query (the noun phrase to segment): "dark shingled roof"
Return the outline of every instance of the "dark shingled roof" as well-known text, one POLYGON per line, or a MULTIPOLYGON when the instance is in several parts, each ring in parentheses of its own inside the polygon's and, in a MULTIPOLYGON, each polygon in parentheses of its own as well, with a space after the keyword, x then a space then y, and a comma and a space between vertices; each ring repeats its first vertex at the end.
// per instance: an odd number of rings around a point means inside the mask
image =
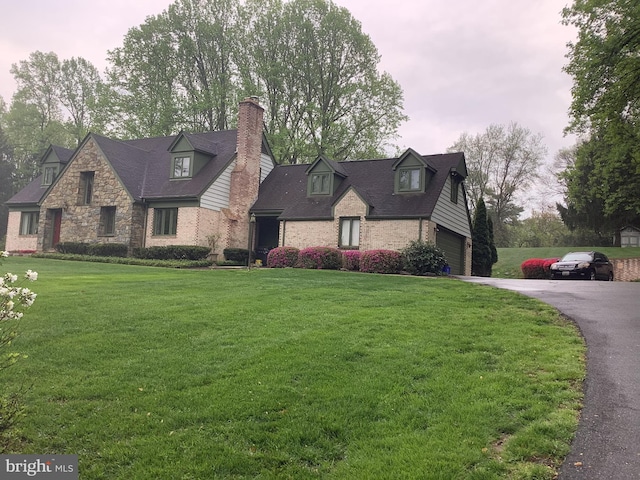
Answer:
MULTIPOLYGON (((184 134, 196 150, 212 157, 191 179, 170 180, 172 154, 169 149, 178 136, 158 137, 120 141, 92 133, 86 138, 93 138, 110 163, 128 191, 136 201, 160 199, 189 199, 199 197, 235 156, 237 143, 237 130, 188 134, 184 134)), ((18 206, 39 203, 47 191, 41 184, 43 178, 39 176, 8 201, 7 205, 18 206)), ((60 147, 52 146, 62 163, 66 164, 76 152, 60 147)))
MULTIPOLYGON (((15 195, 9 199, 6 203, 8 206, 37 205, 48 190, 48 186, 42 186, 42 174, 39 175, 15 195)), ((69 149, 62 147, 52 145, 42 157, 42 163, 49 156, 49 152, 53 151, 62 165, 66 165, 72 157, 74 150, 69 149)))
POLYGON ((251 210, 256 214, 278 213, 281 220, 308 219, 325 219, 332 218, 332 208, 348 189, 353 188, 369 206, 369 218, 430 217, 447 179, 452 169, 459 169, 464 163, 464 153, 449 153, 420 157, 436 171, 428 185, 425 193, 395 194, 394 189, 395 172, 393 167, 398 158, 370 160, 338 162, 340 170, 345 175, 333 196, 307 196, 307 172, 309 165, 288 165, 278 166, 272 170, 260 187, 259 195, 251 210))

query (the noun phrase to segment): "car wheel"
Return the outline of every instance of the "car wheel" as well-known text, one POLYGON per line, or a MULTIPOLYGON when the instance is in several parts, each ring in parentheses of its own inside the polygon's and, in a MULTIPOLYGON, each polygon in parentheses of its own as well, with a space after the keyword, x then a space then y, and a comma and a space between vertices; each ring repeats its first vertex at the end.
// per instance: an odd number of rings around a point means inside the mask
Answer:
POLYGON ((596 280, 596 274, 594 270, 591 270, 589 273, 589 280, 593 281, 596 280))
POLYGON ((613 272, 610 272, 608 276, 608 281, 613 281, 614 279, 614 277, 613 272))

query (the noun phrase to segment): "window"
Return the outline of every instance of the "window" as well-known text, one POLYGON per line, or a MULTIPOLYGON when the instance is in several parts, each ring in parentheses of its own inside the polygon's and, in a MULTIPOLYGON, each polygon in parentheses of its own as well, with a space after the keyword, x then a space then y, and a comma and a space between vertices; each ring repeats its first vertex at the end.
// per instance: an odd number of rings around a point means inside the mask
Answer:
POLYGON ((91 203, 93 191, 94 179, 95 172, 81 172, 80 181, 80 199, 79 203, 82 205, 90 205, 91 203))
POLYGON ((359 240, 360 218, 342 218, 340 222, 340 239, 339 246, 344 248, 347 247, 351 248, 359 246, 359 240))
POLYGON ((20 235, 34 235, 38 233, 39 212, 22 212, 21 217, 20 231, 20 235))
POLYGON ((175 235, 177 230, 177 218, 178 208, 156 208, 154 211, 154 235, 175 235))
POLYGON ((421 168, 405 168, 399 170, 398 177, 398 190, 402 192, 416 191, 420 191, 421 179, 421 168))
POLYGON ((50 185, 52 184, 56 174, 56 167, 45 167, 44 169, 43 180, 42 184, 45 185, 50 185))
POLYGON ((451 202, 458 204, 458 198, 459 188, 460 182, 458 178, 452 175, 451 178, 451 202))
POLYGON ((330 194, 330 173, 322 173, 320 174, 312 174, 311 179, 311 195, 326 195, 330 194))
POLYGON ((106 236, 115 235, 115 230, 116 206, 107 206, 105 207, 101 207, 100 214, 99 235, 106 236))
POLYGON ((191 176, 190 164, 191 166, 191 158, 187 156, 185 157, 178 157, 174 158, 174 162, 173 177, 176 178, 185 178, 191 176))

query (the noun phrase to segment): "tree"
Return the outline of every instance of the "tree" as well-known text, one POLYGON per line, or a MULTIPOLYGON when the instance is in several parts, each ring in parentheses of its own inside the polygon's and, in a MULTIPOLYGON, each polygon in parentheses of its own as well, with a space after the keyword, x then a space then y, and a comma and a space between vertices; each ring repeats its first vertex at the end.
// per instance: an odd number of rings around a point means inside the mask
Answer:
POLYGON ((568 129, 573 132, 586 133, 599 128, 615 119, 637 121, 640 113, 640 50, 640 3, 627 0, 575 0, 573 5, 563 8, 562 17, 564 25, 572 25, 578 29, 578 40, 568 44, 568 54, 569 62, 564 70, 573 77, 572 101, 570 111, 572 121, 568 129))
POLYGON ((487 210, 482 196, 478 201, 474 214, 472 234, 472 275, 487 277, 491 276, 492 263, 492 258, 491 243, 489 229, 487 218, 487 210))
POLYGON ((281 163, 296 163, 312 161, 321 153, 337 160, 380 156, 395 137, 400 123, 406 119, 402 111, 402 90, 390 76, 377 70, 380 57, 370 38, 362 32, 360 25, 347 10, 327 0, 292 0, 288 2, 248 0, 244 6, 237 0, 178 0, 163 14, 148 18, 145 24, 128 32, 123 46, 110 52, 110 77, 113 88, 117 92, 114 112, 125 119, 123 133, 127 136, 163 135, 185 128, 194 131, 228 128, 235 123, 236 105, 240 96, 258 95, 266 109, 266 131, 277 161, 281 163))
POLYGON ((569 44, 569 62, 565 69, 573 78, 572 101, 570 110, 571 120, 567 130, 583 134, 585 139, 578 147, 574 164, 567 166, 561 176, 566 188, 566 205, 558 208, 568 228, 585 227, 602 235, 610 235, 628 223, 640 224, 640 149, 640 51, 640 3, 623 0, 575 0, 573 4, 563 10, 563 23, 577 27, 579 40, 569 44))
POLYGON ((165 15, 149 16, 144 23, 138 27, 131 28, 125 36, 123 46, 108 52, 108 59, 111 65, 107 71, 109 86, 112 94, 105 106, 114 123, 109 130, 116 135, 126 138, 134 138, 170 135, 181 129, 184 123, 180 109, 181 100, 176 79, 180 73, 180 64, 173 39, 172 27, 165 15))
POLYGON ((518 197, 538 178, 538 169, 546 153, 546 148, 543 144, 541 134, 532 134, 529 129, 522 127, 514 122, 507 126, 491 125, 481 134, 473 136, 465 132, 459 138, 447 151, 464 151, 469 174, 465 182, 472 212, 476 207, 480 198, 487 198, 488 208, 495 222, 496 246, 507 246, 509 242, 506 225, 514 223, 523 210, 519 203, 518 197))

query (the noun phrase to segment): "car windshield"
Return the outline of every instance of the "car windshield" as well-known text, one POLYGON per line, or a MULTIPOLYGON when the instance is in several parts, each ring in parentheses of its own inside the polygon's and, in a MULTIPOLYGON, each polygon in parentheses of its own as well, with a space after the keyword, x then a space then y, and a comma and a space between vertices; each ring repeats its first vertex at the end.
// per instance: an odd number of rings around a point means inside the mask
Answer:
POLYGON ((564 256, 561 261, 591 261, 592 259, 591 254, 582 252, 577 252, 579 253, 569 253, 564 256))

